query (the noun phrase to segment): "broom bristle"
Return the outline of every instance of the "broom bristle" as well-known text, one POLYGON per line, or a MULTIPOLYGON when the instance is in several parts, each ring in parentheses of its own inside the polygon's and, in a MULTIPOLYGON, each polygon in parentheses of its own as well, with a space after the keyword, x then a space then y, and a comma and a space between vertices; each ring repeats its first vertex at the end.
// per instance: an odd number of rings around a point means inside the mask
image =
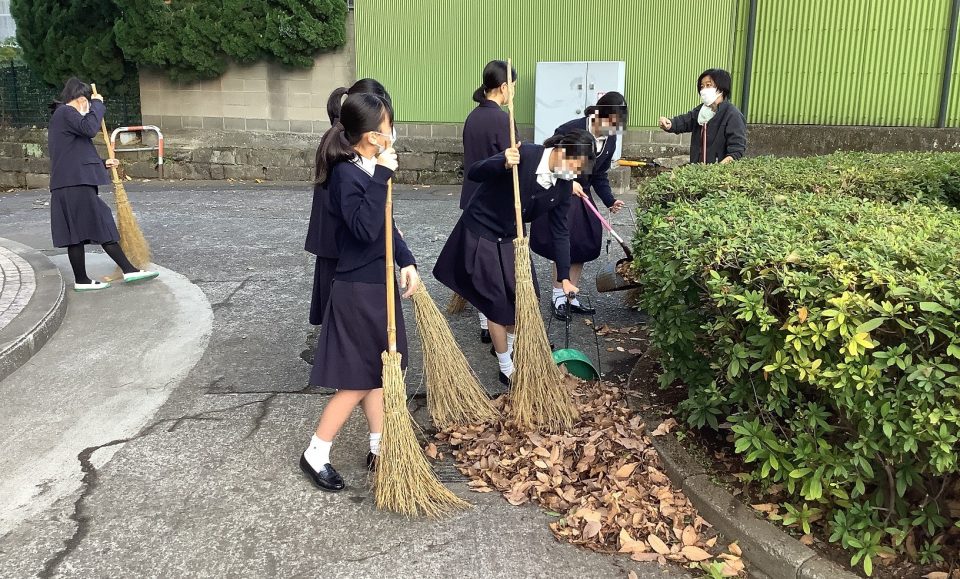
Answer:
POLYGON ((141 230, 126 193, 124 186, 121 182, 114 182, 117 213, 117 224, 120 235, 120 245, 130 262, 139 269, 144 269, 151 263, 151 255, 150 248, 141 230))
POLYGON ((384 423, 375 479, 375 499, 377 507, 409 516, 424 516, 436 518, 470 506, 439 482, 420 446, 413 425, 413 421, 406 404, 406 393, 401 366, 401 354, 384 352, 382 356, 383 366, 384 423))
POLYGON ((456 293, 454 293, 451 298, 447 306, 446 310, 449 315, 455 315, 461 313, 466 309, 467 303, 463 297, 456 293))
POLYGON ((563 374, 553 360, 531 275, 531 266, 528 239, 518 237, 514 240, 516 263, 516 314, 517 336, 514 348, 515 371, 512 377, 511 399, 514 420, 524 429, 560 432, 571 427, 578 415, 570 393, 563 383, 563 374))
POLYGON ((464 426, 483 423, 495 419, 498 415, 463 353, 457 344, 446 320, 422 283, 413 296, 415 316, 422 343, 423 358, 426 377, 428 409, 435 425, 441 430, 457 426, 464 426))

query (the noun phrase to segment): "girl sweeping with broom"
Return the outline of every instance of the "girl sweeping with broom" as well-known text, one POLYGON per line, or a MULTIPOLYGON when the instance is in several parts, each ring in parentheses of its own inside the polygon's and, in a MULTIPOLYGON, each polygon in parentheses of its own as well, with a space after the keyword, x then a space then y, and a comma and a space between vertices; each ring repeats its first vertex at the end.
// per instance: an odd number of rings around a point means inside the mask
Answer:
MULTIPOLYGON (((344 481, 331 464, 330 451, 333 440, 356 406, 362 406, 370 431, 370 452, 367 457, 367 468, 375 469, 384 419, 381 352, 387 349, 386 323, 385 246, 385 212, 388 182, 398 167, 396 154, 392 147, 390 107, 383 98, 373 94, 362 93, 348 96, 342 107, 339 122, 323 136, 317 161, 316 181, 326 187, 337 232, 336 239, 339 256, 316 350, 310 384, 338 390, 323 411, 316 431, 300 460, 300 467, 319 489, 336 492, 344 488, 344 481)), ((420 284, 414 257, 394 226, 392 233, 396 262, 400 269, 400 287, 406 290, 403 297, 410 297, 420 284)), ((397 350, 406 362, 407 346, 402 316, 397 316, 397 350)), ((400 310, 398 295, 394 298, 400 310)))
POLYGON ((92 291, 110 288, 110 283, 91 280, 86 271, 84 245, 98 243, 122 271, 125 284, 158 277, 158 272, 143 271, 132 265, 119 245, 120 235, 110 209, 99 196, 98 187, 111 183, 104 166, 117 166, 116 160, 111 159, 107 165, 101 160, 92 140, 100 131, 106 108, 100 95, 94 95, 91 86, 73 77, 66 82, 59 101, 51 103, 52 115, 48 131, 48 143, 51 160, 50 186, 51 194, 51 228, 54 247, 66 247, 75 280, 74 291, 92 291))
POLYGON ((557 260, 556 279, 566 293, 579 291, 569 280, 569 235, 566 218, 573 190, 572 180, 581 174, 588 173, 596 156, 596 140, 585 130, 573 130, 550 138, 543 145, 523 144, 475 164, 469 169, 468 177, 481 184, 445 244, 433 271, 436 279, 463 297, 487 317, 500 372, 500 382, 507 385, 514 369, 511 357, 516 317, 516 279, 513 241, 517 234, 512 187, 512 168, 518 168, 523 222, 528 223, 541 216, 548 216, 557 260))

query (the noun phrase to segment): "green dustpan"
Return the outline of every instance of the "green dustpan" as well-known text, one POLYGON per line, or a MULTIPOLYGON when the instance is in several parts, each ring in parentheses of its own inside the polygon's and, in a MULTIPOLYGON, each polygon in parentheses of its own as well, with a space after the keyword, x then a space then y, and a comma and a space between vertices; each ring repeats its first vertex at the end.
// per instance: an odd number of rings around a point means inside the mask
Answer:
POLYGON ((559 366, 564 366, 570 374, 584 380, 590 381, 599 379, 600 375, 588 357, 580 351, 575 349, 566 348, 554 351, 552 355, 555 363, 559 366))

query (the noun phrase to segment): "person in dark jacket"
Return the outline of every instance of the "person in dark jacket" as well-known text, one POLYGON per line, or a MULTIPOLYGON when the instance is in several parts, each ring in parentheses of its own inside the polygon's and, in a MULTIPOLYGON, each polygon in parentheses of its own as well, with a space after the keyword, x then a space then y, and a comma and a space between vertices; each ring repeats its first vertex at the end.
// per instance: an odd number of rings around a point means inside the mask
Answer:
MULTIPOLYGON (((317 327, 323 323, 323 315, 332 287, 334 273, 339 255, 336 244, 338 222, 330 211, 326 188, 320 183, 314 183, 313 197, 304 250, 316 256, 309 316, 309 323, 317 327)), ((341 87, 332 92, 327 102, 327 111, 331 127, 338 122, 344 96, 362 93, 376 94, 385 100, 390 111, 391 127, 393 122, 393 111, 389 94, 381 83, 371 78, 359 80, 349 88, 341 87)), ((310 347, 301 353, 301 358, 312 365, 314 349, 310 347)), ((316 167, 320 167, 320 158, 321 150, 318 146, 316 167)), ((312 336, 308 336, 308 345, 313 346, 312 336)), ((395 130, 392 141, 396 142, 395 130)))
POLYGON ((515 263, 513 241, 516 237, 517 228, 513 197, 512 167, 518 167, 523 221, 527 223, 548 214, 557 266, 556 279, 566 293, 580 291, 569 280, 570 252, 567 218, 573 189, 572 182, 578 175, 589 171, 596 156, 596 142, 592 135, 581 129, 549 138, 543 145, 523 144, 475 164, 469 170, 469 177, 481 184, 450 235, 436 262, 433 272, 436 279, 468 301, 488 318, 490 331, 500 370, 499 380, 507 385, 514 369, 511 357, 514 337, 516 290, 515 263))
MULTIPOLYGON (((588 130, 597 140, 598 153, 592 173, 579 176, 573 185, 575 196, 588 199, 593 203, 592 191, 596 192, 605 206, 615 213, 624 207, 624 202, 615 198, 610 185, 608 173, 617 147, 618 135, 622 133, 628 121, 628 108, 624 95, 613 90, 603 95, 596 104, 586 109, 586 116, 568 122, 556 129, 555 134, 563 134, 575 129, 588 130)), ((568 226, 570 233, 570 281, 578 286, 584 264, 598 258, 601 252, 603 230, 600 222, 581 199, 575 198, 571 204, 568 216, 568 226)), ((542 217, 532 223, 530 238, 531 250, 548 259, 555 261, 548 220, 542 217)), ((570 301, 570 312, 566 311, 566 297, 559 283, 554 282, 552 300, 555 316, 564 321, 570 313, 593 314, 596 310, 583 306, 577 298, 570 301)))
POLYGON ((744 116, 730 101, 732 82, 729 72, 721 69, 710 69, 703 72, 698 79, 697 86, 702 104, 685 114, 669 119, 663 116, 658 120, 662 130, 675 134, 692 133, 690 149, 690 163, 729 163, 743 157, 747 148, 747 134, 744 116))
MULTIPOLYGON (((387 186, 398 166, 396 154, 392 146, 389 107, 384 99, 374 94, 360 93, 346 97, 338 123, 323 136, 316 175, 318 182, 325 186, 329 196, 330 212, 336 220, 338 258, 332 287, 316 349, 316 362, 312 368, 310 384, 337 390, 322 412, 317 429, 300 460, 300 467, 319 489, 336 492, 344 488, 344 481, 330 463, 330 451, 334 438, 358 404, 362 406, 370 430, 370 452, 367 457, 367 468, 375 469, 383 423, 382 363, 380 354, 387 349, 385 259, 385 217, 387 186)), ((414 258, 395 225, 392 231, 396 263, 400 268, 400 287, 405 289, 404 298, 410 297, 421 284, 414 258)), ((406 365, 407 343, 398 291, 393 298, 397 303, 397 349, 406 365)))
POLYGON ((74 77, 66 82, 59 101, 51 103, 51 118, 48 130, 48 143, 51 161, 50 180, 51 202, 51 230, 54 247, 66 248, 75 280, 74 291, 102 290, 110 287, 110 283, 91 280, 86 273, 84 244, 99 244, 122 271, 125 284, 158 277, 158 272, 141 271, 130 263, 119 245, 120 236, 110 209, 99 196, 98 187, 110 183, 105 166, 118 166, 117 160, 102 161, 92 141, 100 132, 102 119, 107 111, 101 95, 93 95, 90 86, 74 77))
MULTIPOLYGON (((475 163, 489 158, 511 147, 509 114, 502 109, 515 89, 517 77, 516 69, 512 69, 513 84, 508 82, 507 71, 507 62, 500 60, 492 60, 484 67, 481 86, 473 93, 473 100, 478 104, 466 118, 462 134, 464 153, 464 176, 460 200, 460 209, 464 211, 480 184, 469 178, 468 171, 475 163)), ((481 343, 491 343, 487 319, 482 312, 478 312, 481 343)))

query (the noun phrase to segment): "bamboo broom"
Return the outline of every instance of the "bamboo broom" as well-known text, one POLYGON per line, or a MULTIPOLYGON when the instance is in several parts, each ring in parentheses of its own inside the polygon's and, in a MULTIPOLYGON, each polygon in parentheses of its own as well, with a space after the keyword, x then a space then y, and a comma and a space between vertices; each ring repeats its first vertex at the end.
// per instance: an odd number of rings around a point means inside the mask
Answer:
POLYGON ((422 283, 413 296, 414 308, 417 325, 421 338, 427 389, 428 410, 436 427, 441 430, 457 426, 465 426, 483 423, 498 417, 497 413, 456 341, 445 318, 422 283))
MULTIPOLYGON (((141 230, 116 167, 111 167, 112 179, 114 187, 117 216, 117 224, 120 236, 120 245, 130 262, 139 269, 145 269, 151 263, 151 253, 149 245, 141 230)), ((106 125, 105 120, 101 120, 101 128, 108 153, 109 159, 116 159, 115 154, 106 125)), ((111 276, 110 280, 122 278, 122 272, 117 271, 111 276)), ((95 83, 91 84, 92 94, 98 95, 95 83)))
POLYGON ((463 312, 466 308, 467 303, 465 299, 457 293, 453 293, 447 306, 446 312, 451 315, 455 315, 463 312))
MULTIPOLYGON (((524 429, 558 432, 571 427, 577 414, 570 392, 563 383, 563 375, 554 362, 542 317, 531 273, 531 260, 528 240, 524 231, 519 183, 518 167, 514 166, 512 170, 517 235, 514 241, 515 253, 516 300, 516 340, 514 350, 515 371, 511 378, 512 386, 511 391, 513 418, 524 429)), ((508 104, 511 146, 517 147, 514 120, 513 91, 508 89, 508 104)), ((508 59, 507 71, 510 89, 513 83, 512 59, 508 59)))
POLYGON ((410 516, 438 517, 470 506, 439 482, 420 446, 413 425, 413 421, 406 404, 406 390, 401 365, 401 354, 397 351, 392 206, 392 179, 387 184, 387 197, 385 213, 387 332, 388 350, 382 353, 383 371, 384 420, 380 454, 378 458, 375 482, 375 501, 378 508, 410 516))

